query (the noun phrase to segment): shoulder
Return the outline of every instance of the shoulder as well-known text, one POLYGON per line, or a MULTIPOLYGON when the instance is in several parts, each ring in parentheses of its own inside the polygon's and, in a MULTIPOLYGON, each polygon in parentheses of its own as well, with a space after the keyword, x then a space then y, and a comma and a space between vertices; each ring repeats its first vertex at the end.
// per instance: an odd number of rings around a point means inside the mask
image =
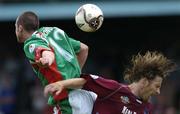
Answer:
POLYGON ((53 27, 53 33, 55 34, 59 34, 64 37, 68 37, 67 36, 66 32, 62 29, 57 27, 53 27))
POLYGON ((60 32, 64 33, 66 32, 62 29, 57 27, 52 27, 53 29, 60 32))
POLYGON ((87 83, 88 81, 91 85, 92 83, 89 82, 94 82, 93 83, 103 87, 108 89, 113 90, 119 88, 119 83, 117 81, 110 79, 102 78, 105 76, 101 76, 89 74, 85 74, 81 75, 81 77, 87 80, 87 83))
POLYGON ((24 45, 30 44, 34 43, 43 42, 48 44, 48 42, 46 38, 44 38, 44 37, 41 33, 36 31, 36 32, 33 33, 32 36, 27 39, 24 43, 24 45))

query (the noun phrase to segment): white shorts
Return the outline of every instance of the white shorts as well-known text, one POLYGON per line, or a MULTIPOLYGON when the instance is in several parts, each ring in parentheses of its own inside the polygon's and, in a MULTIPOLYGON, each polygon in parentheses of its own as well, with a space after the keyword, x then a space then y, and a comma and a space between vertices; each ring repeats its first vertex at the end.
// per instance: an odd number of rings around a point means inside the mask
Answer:
MULTIPOLYGON (((72 108, 72 114, 91 114, 92 112, 94 101, 96 100, 97 96, 94 92, 84 90, 80 89, 78 89, 70 91, 69 96, 68 94, 69 100, 69 102, 72 108)), ((54 111, 53 109, 54 113, 52 114, 62 114, 58 111, 60 111, 60 107, 54 107, 54 111)))

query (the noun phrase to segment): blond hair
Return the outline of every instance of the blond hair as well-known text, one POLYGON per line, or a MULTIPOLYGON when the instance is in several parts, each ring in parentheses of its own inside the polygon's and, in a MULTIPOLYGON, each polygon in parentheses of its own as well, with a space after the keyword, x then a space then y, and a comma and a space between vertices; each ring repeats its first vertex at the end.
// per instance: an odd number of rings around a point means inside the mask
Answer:
POLYGON ((156 51, 154 52, 147 51, 144 55, 142 55, 139 53, 135 56, 133 56, 131 62, 131 66, 125 70, 124 75, 124 79, 130 83, 138 81, 142 78, 147 78, 148 80, 152 80, 157 76, 161 76, 159 77, 165 78, 168 74, 174 70, 176 65, 170 59, 166 58, 163 54, 156 51))

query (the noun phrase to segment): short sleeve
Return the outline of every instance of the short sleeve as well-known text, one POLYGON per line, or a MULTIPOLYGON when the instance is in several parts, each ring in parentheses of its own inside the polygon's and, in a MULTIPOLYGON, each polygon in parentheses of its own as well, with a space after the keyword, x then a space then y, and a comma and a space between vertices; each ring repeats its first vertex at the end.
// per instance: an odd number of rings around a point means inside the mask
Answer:
POLYGON ((27 39, 29 40, 25 41, 24 46, 24 51, 27 58, 32 62, 34 62, 40 58, 41 58, 42 51, 49 50, 49 51, 51 50, 49 46, 48 47, 48 42, 47 42, 44 40, 40 38, 30 38, 32 39, 27 39))
POLYGON ((76 40, 75 39, 70 37, 66 34, 65 34, 68 39, 70 42, 75 52, 76 53, 80 52, 80 47, 81 49, 80 45, 80 41, 76 40))
POLYGON ((80 52, 80 41, 78 41, 74 39, 70 38, 70 41, 75 52, 76 53, 80 52))

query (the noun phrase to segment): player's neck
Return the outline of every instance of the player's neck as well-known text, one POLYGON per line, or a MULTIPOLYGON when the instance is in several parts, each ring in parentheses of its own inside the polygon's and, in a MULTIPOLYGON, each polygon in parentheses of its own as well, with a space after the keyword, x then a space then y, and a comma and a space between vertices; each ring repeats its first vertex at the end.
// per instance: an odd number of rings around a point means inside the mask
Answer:
POLYGON ((128 86, 133 94, 138 97, 140 97, 140 93, 139 92, 141 89, 139 85, 139 83, 133 83, 129 85, 128 86))
POLYGON ((34 32, 33 31, 31 32, 25 32, 24 35, 24 41, 31 37, 34 32))

